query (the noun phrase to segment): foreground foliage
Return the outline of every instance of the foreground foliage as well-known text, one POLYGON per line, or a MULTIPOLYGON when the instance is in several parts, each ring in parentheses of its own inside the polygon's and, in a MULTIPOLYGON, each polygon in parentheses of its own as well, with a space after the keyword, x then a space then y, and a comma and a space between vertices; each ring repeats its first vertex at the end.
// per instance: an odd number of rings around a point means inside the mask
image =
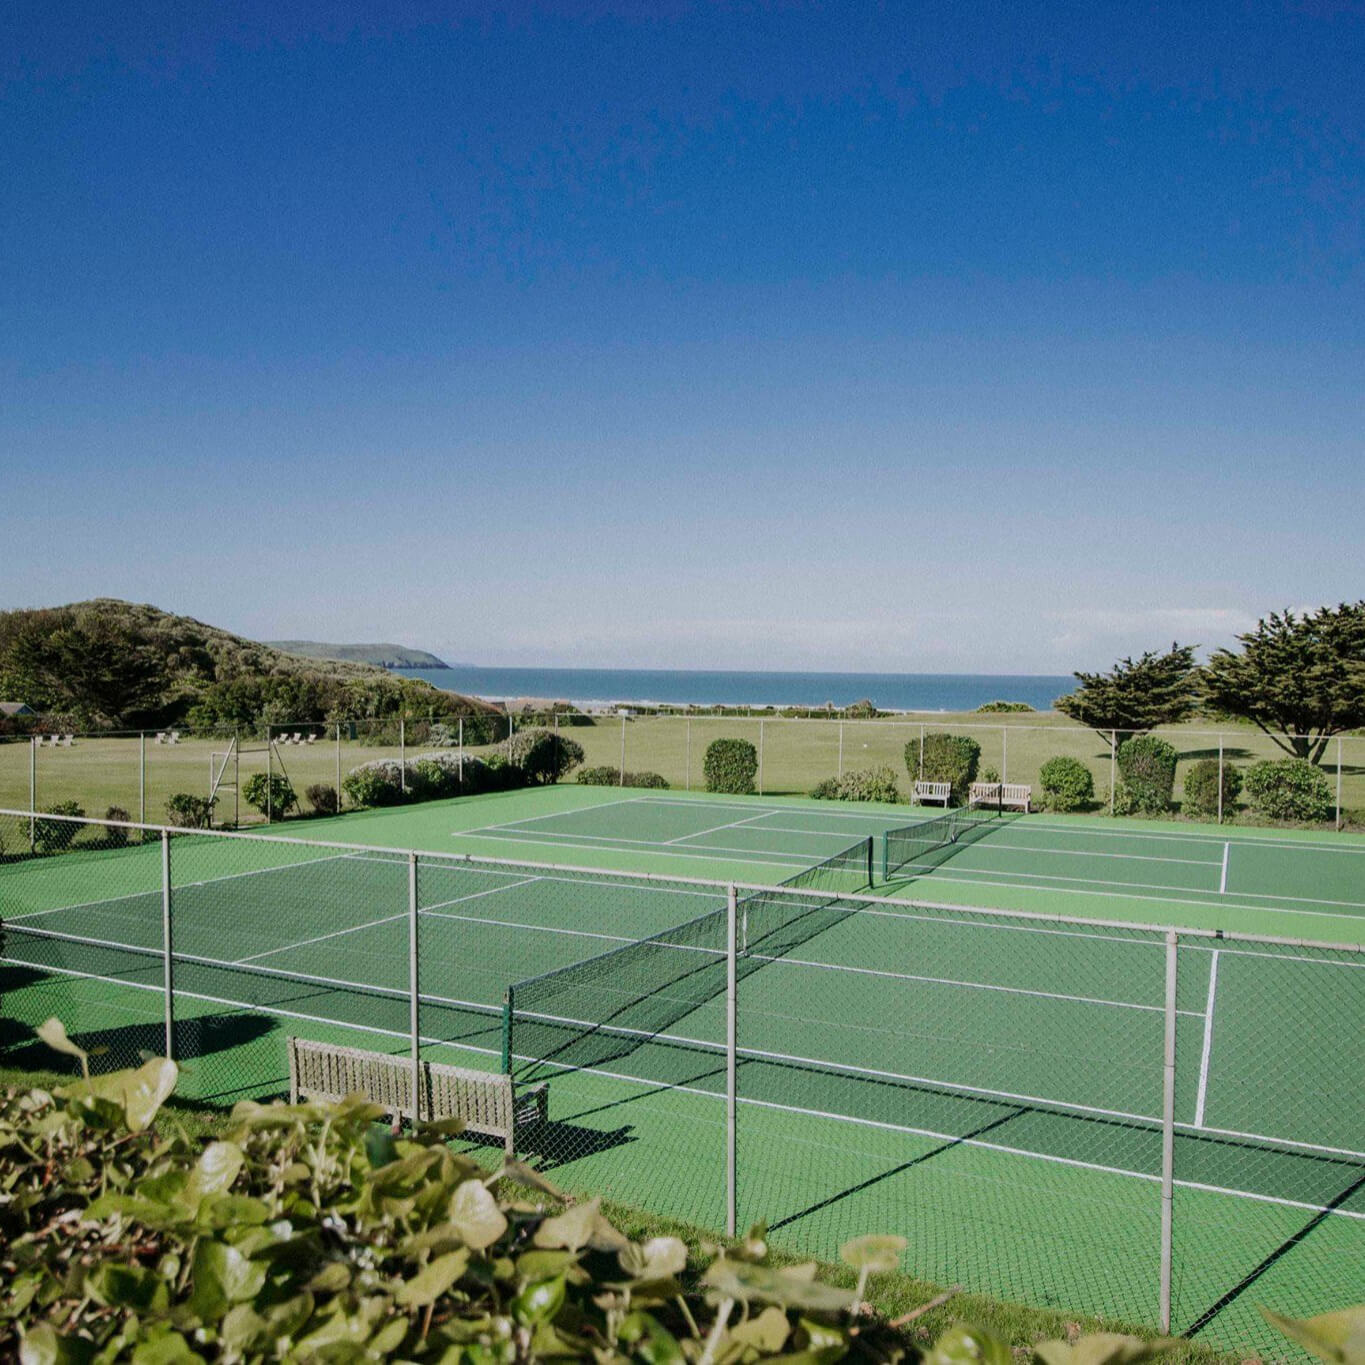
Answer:
MULTIPOLYGON (((399 1138, 374 1123, 379 1111, 356 1098, 338 1106, 240 1104, 220 1136, 195 1136, 158 1114, 176 1082, 174 1063, 154 1059, 138 1069, 0 1097, 0 1355, 34 1365, 103 1361, 366 1360, 510 1361, 548 1357, 665 1362, 731 1362, 780 1355, 812 1362, 846 1359, 931 1361, 936 1365, 1012 1365, 1021 1355, 988 1329, 959 1323, 937 1337, 900 1330, 952 1296, 947 1294, 890 1322, 876 1311, 880 1278, 895 1270, 904 1243, 899 1237, 859 1237, 841 1251, 854 1288, 821 1282, 813 1265, 775 1265, 760 1227, 734 1246, 703 1246, 699 1265, 676 1236, 629 1239, 604 1216, 597 1201, 573 1204, 529 1168, 512 1162, 493 1174, 445 1145, 458 1123, 431 1125, 399 1138)), ((1099 1334, 1037 1344, 1028 1353, 1044 1365, 1135 1365, 1174 1344, 1099 1334)), ((1290 1337, 1329 1360, 1359 1365, 1365 1314, 1352 1310, 1302 1321, 1267 1316, 1290 1337)), ((50 1020, 42 1035, 61 1051, 85 1057, 50 1020)))

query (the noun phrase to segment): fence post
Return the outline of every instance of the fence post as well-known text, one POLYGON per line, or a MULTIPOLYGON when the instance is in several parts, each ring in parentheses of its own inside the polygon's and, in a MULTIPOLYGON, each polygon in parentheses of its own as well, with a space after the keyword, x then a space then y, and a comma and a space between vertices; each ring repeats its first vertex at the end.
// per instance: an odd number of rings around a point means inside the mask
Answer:
POLYGON ((843 770, 844 750, 844 721, 841 719, 838 723, 838 764, 837 771, 839 777, 842 777, 843 770))
POLYGON ((272 818, 273 759, 273 743, 271 731, 271 725, 267 723, 265 731, 267 762, 266 809, 267 824, 271 824, 272 818))
POLYGON ((161 837, 163 963, 164 1021, 164 1056, 174 1060, 173 957, 170 837, 168 831, 163 829, 161 837))
MULTIPOLYGON (((1002 724, 1002 757, 1001 784, 1008 782, 1008 727, 1002 724)), ((1001 795, 1003 801, 1003 791, 1001 795)))
POLYGON ((1172 929, 1166 936, 1165 1025, 1164 1034, 1162 1142, 1160 1282, 1159 1287, 1160 1329, 1165 1335, 1171 1331, 1171 1312, 1173 1217, 1174 1115, 1176 1070, 1177 970, 1178 936, 1172 929))
POLYGON ((145 731, 140 731, 139 794, 139 823, 146 824, 146 736, 145 731))
POLYGON ((757 771, 757 794, 763 795, 763 769, 764 747, 764 718, 759 719, 759 738, 757 758, 758 762, 757 771))
POLYGON ((690 790, 690 769, 691 747, 691 717, 688 716, 685 723, 686 736, 685 751, 685 790, 690 790))
POLYGON ((1110 810, 1111 817, 1115 815, 1116 807, 1116 764, 1117 742, 1116 730, 1111 730, 1110 810))
POLYGON ((30 760, 29 769, 30 787, 29 810, 30 815, 29 826, 30 849, 31 853, 36 851, 36 822, 35 818, 36 804, 37 734, 30 735, 30 760))
POLYGON ((619 785, 624 788, 624 782, 626 755, 626 728, 627 716, 623 713, 621 717, 621 737, 620 754, 619 785))
POLYGON ((1340 831, 1343 826, 1342 799, 1342 737, 1338 734, 1336 746, 1337 751, 1336 758, 1336 809, 1335 830, 1340 831))
POLYGON ((737 954, 737 893, 734 884, 727 886, 726 1065, 726 1195, 725 1228, 727 1237, 735 1237, 737 1227, 737 954))
POLYGON ((405 718, 400 715, 400 790, 406 794, 406 755, 405 732, 405 718))
POLYGON ((458 764, 461 790, 463 793, 464 738, 464 719, 462 715, 458 721, 458 764))
POLYGON ((924 776, 924 752, 926 733, 926 729, 925 724, 921 722, 919 728, 919 747, 918 770, 918 779, 922 781, 924 776))
POLYGON ((411 1068, 413 1119, 414 1127, 421 1119, 421 1073, 419 1019, 418 876, 417 852, 409 851, 408 858, 409 977, 409 1003, 411 1046, 411 1068))
POLYGON ((341 756, 341 723, 339 720, 336 725, 335 760, 336 786, 337 811, 340 812, 342 805, 341 756))
POLYGON ((1218 783, 1217 816, 1218 823, 1222 825, 1224 818, 1224 738, 1221 731, 1218 736, 1218 783))

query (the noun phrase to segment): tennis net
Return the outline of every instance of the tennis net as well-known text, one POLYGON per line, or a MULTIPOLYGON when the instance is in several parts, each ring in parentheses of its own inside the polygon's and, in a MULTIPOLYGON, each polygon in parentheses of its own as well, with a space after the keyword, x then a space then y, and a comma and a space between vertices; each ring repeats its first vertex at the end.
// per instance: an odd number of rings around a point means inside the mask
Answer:
POLYGON ((887 831, 883 834, 882 874, 884 881, 903 868, 911 866, 917 871, 934 867, 951 857, 958 847, 980 836, 1000 814, 999 800, 989 800, 946 811, 942 816, 887 831))
MULTIPOLYGON (((727 907, 720 906, 680 925, 585 960, 513 984, 507 991, 504 1018, 504 1069, 523 1078, 547 1068, 576 1070, 600 1066, 628 1055, 725 992, 727 976, 727 907)), ((778 885, 793 891, 809 891, 809 896, 758 892, 737 901, 738 973, 741 977, 782 956, 856 912, 855 904, 843 898, 871 886, 873 842, 867 837, 778 885)))

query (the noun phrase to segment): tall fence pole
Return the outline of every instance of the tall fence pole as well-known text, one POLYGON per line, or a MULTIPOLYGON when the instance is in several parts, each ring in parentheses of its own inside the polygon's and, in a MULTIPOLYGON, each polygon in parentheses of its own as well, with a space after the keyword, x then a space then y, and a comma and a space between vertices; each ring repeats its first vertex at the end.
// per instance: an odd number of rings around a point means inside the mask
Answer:
POLYGON ((686 739, 685 744, 685 790, 690 790, 691 744, 691 716, 686 719, 685 726, 686 739))
POLYGON ((764 720, 760 717, 759 724, 759 736, 757 760, 757 792, 761 797, 763 790, 764 732, 764 720))
POLYGON ((37 751, 38 735, 30 735, 29 792, 29 830, 30 852, 34 852, 36 848, 36 822, 34 814, 36 811, 37 751))
POLYGON ((1343 826, 1342 797, 1342 738, 1338 734, 1336 746, 1336 814, 1335 827, 1339 832, 1343 826))
POLYGON ((1173 1239, 1174 1116, 1176 1071, 1177 973, 1178 934, 1173 930, 1166 934, 1165 1018, 1163 1072, 1160 1281, 1160 1330, 1168 1335, 1171 1325, 1172 1247, 1173 1239))
POLYGON ((731 883, 727 888, 726 1062, 726 1193, 725 1228, 727 1237, 735 1237, 737 1228, 737 890, 731 883))
POLYGON ((1218 736, 1218 780, 1217 819, 1219 824, 1223 824, 1224 816, 1224 738, 1221 731, 1218 736))
POLYGON ((1002 759, 1001 780, 1002 784, 1008 781, 1008 727, 1002 724, 1002 759))
POLYGON ((1110 798, 1110 816, 1114 816, 1116 809, 1116 764, 1117 742, 1116 731, 1111 730, 1110 798))
POLYGON ((272 822, 273 757, 274 753, 271 729, 271 725, 267 724, 265 728, 265 742, 267 761, 266 808, 266 815, 267 825, 272 822))
POLYGON ((926 729, 925 724, 920 722, 919 731, 918 780, 922 781, 924 776, 924 753, 926 733, 926 729))
POLYGON ((140 742, 139 767, 139 823, 146 824, 146 734, 144 730, 139 734, 140 742))
POLYGON ((458 721, 458 764, 461 789, 463 792, 464 744, 464 719, 462 715, 458 721))
POLYGON ((419 1022, 418 865, 416 852, 409 852, 408 859, 409 978, 409 1015, 411 1050, 412 1115, 414 1126, 420 1121, 421 1068, 419 1022))
POLYGON ((627 716, 623 713, 621 717, 621 733, 619 779, 619 785, 624 788, 624 783, 626 756, 626 728, 627 716))
POLYGON ((172 917, 171 862, 169 832, 163 829, 161 839, 163 963, 164 1025, 164 1055, 174 1060, 173 954, 172 917))
POLYGON ((405 730, 405 718, 400 715, 400 790, 406 794, 406 753, 405 730))
POLYGON ((842 719, 838 722, 838 776, 842 778, 844 758, 844 723, 842 719))
POLYGON ((339 720, 336 724, 335 749, 335 776, 337 811, 341 811, 342 801, 341 756, 341 723, 339 720))

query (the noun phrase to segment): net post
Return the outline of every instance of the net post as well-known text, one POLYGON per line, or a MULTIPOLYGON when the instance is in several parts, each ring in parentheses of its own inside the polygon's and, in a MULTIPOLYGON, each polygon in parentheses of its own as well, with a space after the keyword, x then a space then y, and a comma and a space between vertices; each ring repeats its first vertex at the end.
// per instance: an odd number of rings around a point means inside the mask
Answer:
POLYGON ((512 1049, 512 1023, 514 1004, 514 988, 509 985, 504 994, 501 1027, 501 1070, 503 1074, 511 1075, 512 1049))
POLYGON ((882 836, 882 847, 881 868, 883 885, 889 880, 889 830, 884 830, 882 836))
POLYGON ((874 884, 874 841, 873 836, 868 836, 866 842, 866 884, 870 890, 874 884))
POLYGON ((409 1016, 411 1059, 412 1115, 414 1126, 420 1121, 421 1105, 421 1077, 419 1015, 418 885, 418 854, 414 851, 408 853, 409 982, 409 1016))
POLYGON ((1160 1281, 1159 1286, 1160 1330, 1169 1335, 1171 1325, 1172 1247, 1173 1237, 1174 1117, 1176 1069, 1176 1024, 1178 933, 1172 929, 1166 935, 1165 1015, 1163 1066, 1160 1281))
POLYGON ((736 1236, 737 1220, 737 936, 737 892, 734 883, 727 885, 726 986, 726 1191, 725 1230, 728 1237, 736 1236))
POLYGON ((163 829, 161 836, 162 922, 163 952, 164 1038, 164 1056, 174 1060, 173 950, 170 836, 168 830, 163 829))

